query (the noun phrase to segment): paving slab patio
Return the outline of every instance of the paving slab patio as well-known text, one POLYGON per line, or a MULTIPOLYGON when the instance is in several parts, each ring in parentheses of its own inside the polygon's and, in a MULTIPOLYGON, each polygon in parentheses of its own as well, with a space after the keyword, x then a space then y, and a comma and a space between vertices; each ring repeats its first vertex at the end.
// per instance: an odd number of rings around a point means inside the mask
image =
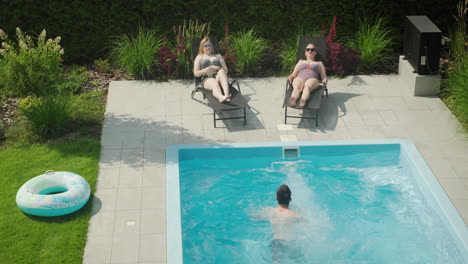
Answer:
POLYGON ((342 79, 331 79, 328 86, 330 91, 329 97, 322 102, 319 126, 315 127, 315 121, 288 118, 289 125, 284 125, 284 110, 282 106, 286 78, 239 79, 243 93, 251 107, 247 115, 247 126, 240 120, 218 121, 218 128, 213 128, 212 111, 203 100, 201 94, 195 95, 199 102, 189 98, 193 87, 193 80, 162 82, 132 81, 117 81, 110 84, 101 142, 100 168, 94 200, 83 263, 166 263, 166 200, 165 173, 166 147, 175 144, 246 142, 372 139, 409 139, 415 144, 462 217, 468 224, 468 141, 458 122, 438 97, 414 97, 411 92, 404 88, 398 75, 352 76, 342 79))

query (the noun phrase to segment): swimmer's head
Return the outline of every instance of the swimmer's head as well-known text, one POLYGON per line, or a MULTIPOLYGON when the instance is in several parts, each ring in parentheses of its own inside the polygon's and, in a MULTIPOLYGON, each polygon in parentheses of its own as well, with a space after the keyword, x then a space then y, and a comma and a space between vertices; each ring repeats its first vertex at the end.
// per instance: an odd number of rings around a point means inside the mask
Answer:
POLYGON ((277 189, 276 198, 278 202, 279 205, 289 206, 289 204, 291 200, 291 191, 288 186, 283 184, 277 189))

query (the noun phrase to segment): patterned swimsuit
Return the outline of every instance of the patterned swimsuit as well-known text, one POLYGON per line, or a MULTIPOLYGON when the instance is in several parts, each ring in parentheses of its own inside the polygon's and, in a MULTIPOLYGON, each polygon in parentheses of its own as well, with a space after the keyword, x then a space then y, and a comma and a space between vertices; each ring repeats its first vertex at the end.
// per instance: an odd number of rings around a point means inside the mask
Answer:
POLYGON ((304 82, 311 78, 319 79, 320 73, 319 69, 320 69, 319 63, 313 64, 312 65, 306 62, 303 62, 299 67, 299 72, 298 77, 299 77, 304 80, 304 82))
MULTIPOLYGON (((216 56, 212 61, 204 58, 206 56, 202 56, 202 57, 200 60, 200 70, 202 70, 210 66, 217 66, 221 67, 220 55, 218 53, 216 56)), ((206 74, 201 76, 201 83, 202 87, 204 87, 204 83, 208 78, 213 77, 217 74, 215 73, 213 74, 206 74)))

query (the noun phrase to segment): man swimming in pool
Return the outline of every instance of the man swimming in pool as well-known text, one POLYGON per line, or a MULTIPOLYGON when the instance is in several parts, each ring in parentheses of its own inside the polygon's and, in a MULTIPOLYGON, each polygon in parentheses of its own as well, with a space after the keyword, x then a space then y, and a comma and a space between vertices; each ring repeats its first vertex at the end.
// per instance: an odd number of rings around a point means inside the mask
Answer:
POLYGON ((283 261, 292 261, 295 263, 302 263, 302 253, 296 242, 298 229, 296 224, 303 222, 303 217, 289 208, 289 204, 292 199, 291 196, 291 191, 289 187, 283 184, 277 189, 276 198, 278 205, 276 208, 271 207, 265 208, 261 216, 268 219, 270 221, 274 235, 272 240, 269 246, 271 250, 273 259, 273 263, 283 263, 283 261))

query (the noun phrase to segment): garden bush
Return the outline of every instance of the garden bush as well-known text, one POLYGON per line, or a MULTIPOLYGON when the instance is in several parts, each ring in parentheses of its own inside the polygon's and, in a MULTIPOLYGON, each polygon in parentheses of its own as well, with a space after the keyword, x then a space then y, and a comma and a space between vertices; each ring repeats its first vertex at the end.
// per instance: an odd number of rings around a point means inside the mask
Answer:
POLYGON ((264 51, 268 48, 268 44, 263 38, 257 37, 253 29, 249 30, 240 32, 232 35, 232 47, 236 58, 238 70, 243 74, 250 74, 254 72, 257 68, 262 60, 261 56, 264 51))
POLYGON ((443 80, 442 87, 442 95, 454 115, 457 116, 460 122, 465 127, 465 131, 468 132, 468 55, 465 51, 464 59, 460 59, 459 63, 450 71, 446 80, 443 80))
POLYGON ((64 72, 62 78, 55 84, 57 88, 53 90, 57 92, 58 93, 62 92, 67 93, 77 93, 81 88, 84 83, 88 78, 86 74, 86 67, 71 66, 64 72))
POLYGON ((102 73, 108 73, 110 70, 110 65, 108 60, 106 59, 96 59, 98 60, 94 60, 93 64, 95 69, 99 72, 102 73))
POLYGON ((148 79, 155 76, 155 66, 157 66, 158 62, 155 58, 162 44, 162 35, 153 30, 148 30, 140 28, 136 36, 130 36, 125 34, 117 37, 114 39, 112 50, 110 55, 113 60, 120 68, 139 78, 148 79))
POLYGON ((50 95, 39 97, 34 96, 28 97, 21 101, 19 106, 21 111, 30 122, 33 132, 41 138, 51 138, 59 136, 66 130, 67 126, 72 120, 75 106, 74 101, 70 95, 50 95))
POLYGON ((353 38, 349 39, 347 45, 354 49, 362 51, 361 56, 361 60, 359 66, 359 70, 369 70, 377 68, 380 65, 387 64, 390 59, 392 54, 390 52, 394 43, 394 34, 388 26, 384 18, 380 17, 376 18, 369 18, 365 17, 359 19, 359 28, 353 38))
POLYGON ((9 40, 7 35, 0 29, 0 37, 2 41, 0 52, 0 90, 1 94, 11 96, 23 96, 34 95, 38 96, 52 93, 55 86, 60 79, 62 58, 61 57, 64 52, 60 45, 60 36, 53 39, 46 39, 46 31, 44 30, 39 34, 36 44, 31 37, 25 34, 20 28, 16 28, 17 43, 9 40))
POLYGON ((0 25, 11 35, 19 24, 28 34, 38 34, 42 28, 48 29, 49 34, 62 36, 63 41, 62 45, 66 51, 64 58, 66 62, 83 62, 92 63, 93 59, 101 58, 107 54, 112 41, 110 37, 137 32, 139 27, 152 28, 157 25, 163 33, 170 33, 174 25, 180 25, 184 19, 190 18, 205 22, 210 21, 212 25, 212 35, 221 36, 226 23, 231 24, 231 31, 235 32, 254 25, 259 36, 273 41, 285 39, 296 25, 320 25, 325 21, 329 21, 335 15, 339 14, 340 36, 347 34, 352 35, 356 30, 356 13, 374 14, 382 10, 391 18, 390 25, 397 32, 403 32, 405 15, 426 14, 444 33, 451 24, 452 15, 456 13, 456 7, 452 1, 437 1, 433 0, 421 1, 412 0, 406 1, 390 1, 386 0, 364 1, 342 0, 316 1, 305 4, 300 1, 283 0, 239 1, 232 0, 207 2, 199 0, 189 1, 176 0, 172 1, 161 1, 157 0, 135 1, 118 0, 108 1, 77 0, 61 1, 49 1, 45 4, 38 5, 35 0, 17 0, 13 1, 3 1, 0 10, 0 25))

